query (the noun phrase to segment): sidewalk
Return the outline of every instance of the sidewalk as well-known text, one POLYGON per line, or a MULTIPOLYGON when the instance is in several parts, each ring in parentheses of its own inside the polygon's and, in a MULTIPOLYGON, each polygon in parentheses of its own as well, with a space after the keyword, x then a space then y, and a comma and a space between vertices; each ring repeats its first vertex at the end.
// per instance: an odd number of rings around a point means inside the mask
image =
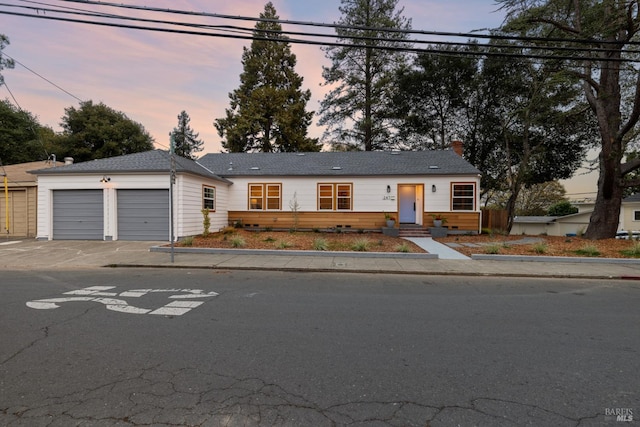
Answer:
POLYGON ((610 279, 640 279, 640 260, 629 260, 619 264, 617 260, 573 259, 568 260, 546 259, 542 261, 528 261, 529 257, 518 257, 484 256, 479 259, 438 259, 435 254, 414 254, 386 253, 382 254, 345 252, 339 253, 280 251, 213 250, 175 249, 172 262, 170 248, 160 247, 161 242, 91 241, 45 241, 25 240, 21 241, 0 241, 0 269, 8 270, 83 269, 105 267, 147 267, 273 270, 284 271, 346 272, 474 276, 583 278, 610 279))

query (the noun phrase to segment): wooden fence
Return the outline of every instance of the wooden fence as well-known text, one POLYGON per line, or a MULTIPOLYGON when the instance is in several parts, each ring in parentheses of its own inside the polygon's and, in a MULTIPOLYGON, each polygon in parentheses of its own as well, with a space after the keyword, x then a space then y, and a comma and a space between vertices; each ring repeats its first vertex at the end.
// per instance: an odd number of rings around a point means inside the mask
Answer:
POLYGON ((494 231, 507 231, 508 219, 507 210, 489 209, 482 209, 482 229, 490 229, 494 231))

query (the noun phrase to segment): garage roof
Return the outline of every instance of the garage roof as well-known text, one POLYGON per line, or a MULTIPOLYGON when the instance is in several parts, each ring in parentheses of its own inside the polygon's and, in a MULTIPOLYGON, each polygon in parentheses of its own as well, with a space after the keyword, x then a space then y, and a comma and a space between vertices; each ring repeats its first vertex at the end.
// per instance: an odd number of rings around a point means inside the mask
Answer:
MULTIPOLYGON (((37 175, 77 174, 96 173, 146 173, 169 172, 171 165, 171 156, 167 151, 161 150, 153 150, 149 151, 77 163, 46 169, 39 169, 28 172, 37 175)), ((231 182, 217 175, 197 162, 175 155, 175 165, 177 173, 189 173, 207 177, 230 183, 231 182)))

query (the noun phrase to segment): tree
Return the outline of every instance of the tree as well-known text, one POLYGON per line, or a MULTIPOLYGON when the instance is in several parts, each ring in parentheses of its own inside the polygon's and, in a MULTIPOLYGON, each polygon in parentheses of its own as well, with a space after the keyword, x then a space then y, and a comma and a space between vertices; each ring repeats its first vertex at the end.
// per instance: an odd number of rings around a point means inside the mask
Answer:
POLYGON ((195 153, 202 151, 204 142, 198 139, 199 133, 194 133, 189 124, 190 118, 184 109, 178 116, 178 126, 170 133, 170 137, 173 138, 174 144, 174 152, 180 156, 194 160, 196 159, 195 153))
POLYGON ((461 126, 479 69, 478 59, 464 53, 477 48, 473 47, 445 48, 451 51, 450 55, 423 53, 415 58, 412 68, 399 70, 398 79, 398 91, 394 104, 397 118, 402 122, 398 135, 399 142, 410 149, 419 150, 448 148, 451 140, 463 132, 461 126))
MULTIPOLYGON (((2 52, 6 46, 10 44, 9 38, 1 33, 0 35, 0 71, 4 69, 10 69, 14 68, 14 60, 9 58, 5 58, 2 56, 2 52)), ((0 87, 4 82, 4 78, 0 73, 0 87)))
POLYGON ((47 158, 46 150, 42 142, 41 127, 36 117, 30 113, 19 109, 7 100, 0 101, 0 142, 0 159, 4 165, 42 160, 47 158))
POLYGON ((549 38, 567 40, 560 47, 587 48, 589 52, 578 54, 585 59, 567 60, 567 69, 580 68, 573 73, 582 80, 584 94, 598 122, 600 145, 598 190, 594 210, 591 216, 589 225, 584 236, 591 239, 613 238, 617 230, 624 188, 639 184, 638 179, 627 179, 629 174, 640 167, 640 159, 634 159, 627 162, 623 160, 628 139, 640 119, 640 72, 632 70, 635 82, 632 97, 622 102, 621 79, 624 75, 625 66, 619 60, 634 54, 626 52, 631 42, 635 42, 640 28, 640 2, 636 0, 629 1, 613 0, 596 1, 589 0, 497 0, 508 13, 508 21, 504 29, 517 30, 524 34, 544 35, 547 39, 543 44, 550 46, 549 38), (625 111, 624 105, 627 101, 632 107, 625 111))
MULTIPOLYGON (((561 202, 565 201, 566 189, 557 181, 549 181, 542 183, 523 187, 518 196, 515 207, 515 215, 520 216, 545 216, 551 207, 561 202)), ((504 209, 511 195, 507 192, 491 192, 491 202, 486 206, 493 208, 504 209)))
POLYGON ((392 122, 387 100, 393 99, 396 87, 395 78, 397 71, 406 65, 406 53, 388 49, 409 47, 407 33, 388 31, 389 30, 409 30, 412 22, 402 16, 403 9, 397 9, 398 0, 341 0, 340 11, 342 15, 336 26, 337 42, 346 46, 333 46, 324 48, 326 57, 331 60, 331 67, 322 67, 325 84, 333 87, 321 103, 319 124, 328 126, 324 136, 336 142, 355 145, 367 151, 387 148, 390 146, 392 122))
POLYGON ((101 103, 94 105, 92 101, 80 102, 80 108, 70 107, 66 109, 61 124, 63 131, 62 139, 60 145, 64 156, 71 156, 77 161, 84 161, 145 151, 153 149, 153 139, 147 132, 142 125, 129 119, 124 113, 115 110, 101 103))
POLYGON ((548 213, 551 216, 564 216, 572 214, 578 213, 579 209, 571 204, 568 200, 563 200, 553 205, 549 208, 548 213))
POLYGON ((294 71, 297 60, 291 49, 287 37, 281 34, 282 29, 273 4, 268 2, 255 27, 250 49, 244 48, 242 58, 243 70, 240 87, 230 94, 230 108, 226 109, 226 117, 215 120, 214 124, 222 140, 222 145, 228 152, 288 152, 319 151, 321 147, 317 140, 307 137, 307 131, 314 113, 306 111, 306 105, 311 96, 310 90, 301 90, 303 78, 294 71))

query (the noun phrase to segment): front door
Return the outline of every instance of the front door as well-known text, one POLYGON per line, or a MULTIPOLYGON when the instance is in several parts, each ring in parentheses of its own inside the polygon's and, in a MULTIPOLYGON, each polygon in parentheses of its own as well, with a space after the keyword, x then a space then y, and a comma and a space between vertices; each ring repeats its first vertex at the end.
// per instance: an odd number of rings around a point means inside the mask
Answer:
POLYGON ((401 185, 399 188, 399 222, 401 223, 416 224, 416 187, 413 185, 401 185))

